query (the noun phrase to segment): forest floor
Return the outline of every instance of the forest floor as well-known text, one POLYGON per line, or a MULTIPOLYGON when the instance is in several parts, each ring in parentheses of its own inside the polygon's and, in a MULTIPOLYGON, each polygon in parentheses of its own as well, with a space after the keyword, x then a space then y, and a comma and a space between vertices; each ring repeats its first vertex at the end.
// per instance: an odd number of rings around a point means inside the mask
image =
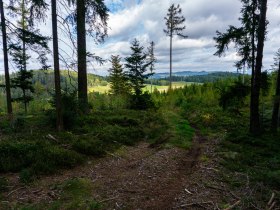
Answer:
MULTIPOLYGON (((103 158, 88 160, 86 164, 82 165, 71 170, 65 170, 61 171, 55 175, 42 177, 30 185, 24 185, 19 182, 18 174, 9 174, 5 175, 9 181, 9 191, 1 198, 0 209, 8 209, 11 207, 18 209, 140 209, 232 209, 236 206, 240 209, 260 209, 256 200, 249 198, 254 197, 253 189, 250 188, 248 177, 236 174, 226 174, 221 167, 219 158, 216 152, 217 145, 220 139, 211 140, 196 134, 193 140, 193 145, 190 150, 186 150, 173 147, 171 148, 152 147, 147 143, 142 142, 133 147, 123 146, 117 151, 103 158), (239 179, 245 179, 246 184, 235 191, 225 179, 230 176, 235 176, 239 179), (86 207, 85 203, 92 203, 86 207)), ((271 195, 266 195, 268 201, 271 195)), ((272 209, 276 209, 275 205, 272 209)))

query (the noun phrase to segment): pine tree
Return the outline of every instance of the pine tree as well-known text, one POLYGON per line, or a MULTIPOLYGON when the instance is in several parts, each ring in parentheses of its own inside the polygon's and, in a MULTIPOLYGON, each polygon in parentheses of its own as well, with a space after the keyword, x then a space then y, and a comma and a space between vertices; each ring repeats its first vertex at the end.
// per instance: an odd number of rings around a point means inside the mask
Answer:
POLYGON ((181 17, 182 12, 182 8, 181 10, 179 3, 176 7, 173 3, 168 10, 167 16, 164 18, 166 21, 166 29, 164 29, 164 33, 168 36, 170 37, 170 78, 169 76, 170 82, 170 90, 172 87, 172 41, 174 36, 177 35, 183 38, 187 38, 187 36, 182 34, 182 32, 186 27, 181 25, 185 22, 185 19, 182 15, 181 17))
POLYGON ((148 69, 148 68, 151 63, 146 60, 147 59, 147 55, 144 51, 144 47, 142 47, 137 39, 134 39, 132 43, 131 44, 131 48, 132 54, 128 57, 125 58, 126 63, 125 66, 126 67, 128 71, 126 73, 128 77, 135 95, 138 97, 142 94, 142 88, 145 87, 144 83, 147 78, 151 75, 149 74, 145 74, 148 69))
POLYGON ((109 79, 111 86, 110 93, 114 95, 124 95, 129 93, 129 86, 128 81, 124 72, 124 70, 122 64, 120 63, 121 59, 119 56, 113 56, 112 54, 110 61, 112 65, 112 68, 109 69, 109 79))

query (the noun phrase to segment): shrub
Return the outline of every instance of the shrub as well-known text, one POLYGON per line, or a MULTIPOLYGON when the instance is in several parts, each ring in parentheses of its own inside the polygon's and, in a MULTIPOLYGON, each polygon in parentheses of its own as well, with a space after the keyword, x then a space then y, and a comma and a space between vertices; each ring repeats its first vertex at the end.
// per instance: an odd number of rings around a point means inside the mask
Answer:
POLYGON ((105 147, 103 143, 99 140, 93 137, 89 138, 80 139, 74 142, 72 146, 72 149, 82 154, 88 155, 99 156, 103 155, 104 153, 104 147, 105 147))
MULTIPOLYGON (((60 168, 67 168, 75 166, 83 160, 83 157, 76 152, 64 149, 57 146, 51 145, 46 143, 36 142, 0 142, 0 172, 16 172, 26 168, 30 168, 33 172, 37 174, 46 173, 52 173, 60 168)), ((26 171, 23 175, 23 178, 27 173, 26 171)))
MULTIPOLYGON (((71 92, 73 93, 62 93, 62 98, 61 98, 63 114, 63 119, 64 127, 65 129, 69 129, 73 128, 73 126, 77 121, 79 115, 79 111, 77 95, 76 92, 71 92)), ((55 128, 56 122, 56 115, 55 110, 49 110, 47 113, 47 114, 50 118, 52 124, 55 128)), ((53 100, 51 102, 53 108, 55 108, 56 107, 55 96, 53 96, 53 100)))
POLYGON ((221 89, 219 103, 220 105, 224 110, 227 109, 234 111, 238 113, 239 113, 239 109, 244 105, 244 101, 247 96, 249 95, 250 91, 250 86, 243 84, 240 82, 235 82, 234 85, 232 85, 224 89, 221 89))
POLYGON ((144 93, 139 95, 131 95, 130 100, 130 108, 132 109, 141 110, 145 110, 149 109, 156 108, 151 95, 147 92, 144 93))

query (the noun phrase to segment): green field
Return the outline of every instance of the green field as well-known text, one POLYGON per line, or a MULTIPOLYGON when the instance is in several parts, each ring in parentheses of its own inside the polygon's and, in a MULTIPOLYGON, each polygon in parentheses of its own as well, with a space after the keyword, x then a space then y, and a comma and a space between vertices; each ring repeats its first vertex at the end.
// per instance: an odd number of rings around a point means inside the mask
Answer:
MULTIPOLYGON (((95 86, 89 87, 89 92, 95 92, 104 93, 108 93, 110 89, 110 85, 108 84, 107 86, 103 86, 99 85, 100 86, 95 86)), ((152 88, 151 87, 151 85, 148 85, 142 90, 146 91, 151 92, 151 89, 152 89, 153 92, 156 89, 161 92, 167 91, 169 87, 170 86, 165 86, 153 85, 152 88)), ((173 82, 173 88, 177 89, 180 88, 184 87, 184 86, 193 84, 197 84, 199 83, 187 82, 173 82)))

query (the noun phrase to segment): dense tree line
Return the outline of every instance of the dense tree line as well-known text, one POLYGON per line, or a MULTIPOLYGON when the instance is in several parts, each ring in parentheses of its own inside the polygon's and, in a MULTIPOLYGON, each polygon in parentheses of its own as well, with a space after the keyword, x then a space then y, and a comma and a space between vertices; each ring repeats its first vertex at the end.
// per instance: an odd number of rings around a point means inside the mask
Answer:
MULTIPOLYGON (((242 75, 238 73, 226 72, 216 72, 214 73, 210 73, 206 75, 202 75, 186 76, 172 76, 172 81, 175 82, 182 82, 180 81, 187 82, 202 83, 211 82, 215 82, 215 81, 227 78, 237 78, 241 76, 242 75)), ((163 78, 165 79, 157 80, 153 80, 154 82, 154 84, 161 85, 166 85, 166 81, 170 79, 168 78, 163 78)))

